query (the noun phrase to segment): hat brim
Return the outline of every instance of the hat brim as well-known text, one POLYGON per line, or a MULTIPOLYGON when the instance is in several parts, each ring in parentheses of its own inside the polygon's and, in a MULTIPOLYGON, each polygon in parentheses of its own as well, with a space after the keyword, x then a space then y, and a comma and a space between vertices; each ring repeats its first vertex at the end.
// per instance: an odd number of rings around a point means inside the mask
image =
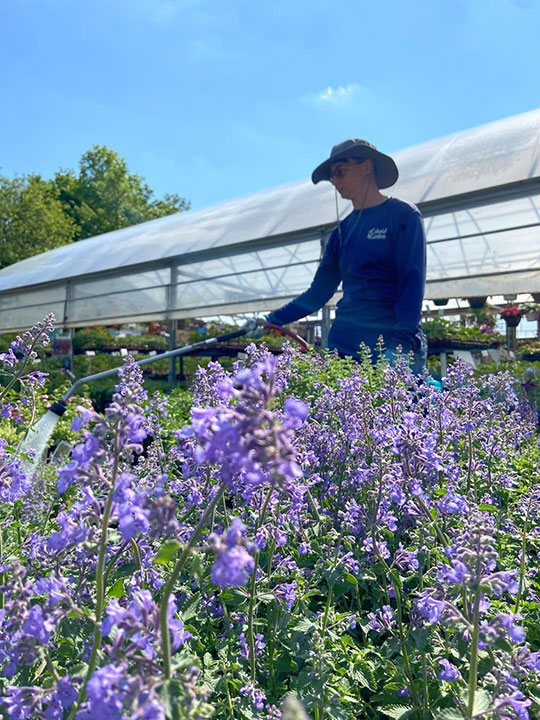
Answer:
POLYGON ((390 187, 397 181, 399 174, 396 164, 390 156, 386 155, 375 149, 364 146, 349 149, 333 155, 318 166, 312 173, 312 180, 314 185, 323 180, 330 181, 330 168, 335 163, 350 158, 369 158, 373 160, 374 172, 377 185, 379 189, 390 187))

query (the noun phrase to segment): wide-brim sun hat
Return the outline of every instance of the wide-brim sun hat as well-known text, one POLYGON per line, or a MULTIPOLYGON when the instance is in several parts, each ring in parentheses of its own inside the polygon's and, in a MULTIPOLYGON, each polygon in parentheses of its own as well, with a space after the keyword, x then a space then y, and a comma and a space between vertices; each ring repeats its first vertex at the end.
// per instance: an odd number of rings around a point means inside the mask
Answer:
POLYGON ((397 181, 399 174, 395 161, 389 156, 379 151, 374 145, 363 139, 354 138, 345 141, 333 147, 329 158, 319 165, 312 173, 312 180, 315 185, 322 180, 330 180, 330 169, 332 164, 342 160, 358 158, 372 158, 376 183, 378 188, 388 188, 397 181))

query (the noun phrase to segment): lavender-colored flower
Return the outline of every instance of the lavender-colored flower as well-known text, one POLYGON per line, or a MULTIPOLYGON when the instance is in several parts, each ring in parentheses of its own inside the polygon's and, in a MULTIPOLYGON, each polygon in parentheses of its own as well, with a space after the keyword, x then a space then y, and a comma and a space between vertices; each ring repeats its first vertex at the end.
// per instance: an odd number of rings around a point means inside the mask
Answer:
POLYGON ((394 613, 389 605, 384 605, 382 609, 378 609, 374 612, 367 613, 370 621, 370 629, 379 633, 386 632, 392 632, 396 623, 394 613))
POLYGON ((240 694, 247 696, 250 700, 252 704, 253 709, 257 711, 262 711, 265 706, 266 696, 263 691, 253 685, 249 685, 244 687, 240 689, 240 694))
POLYGON ((38 605, 34 605, 28 614, 26 619, 23 623, 22 628, 25 633, 31 636, 40 644, 47 644, 51 633, 54 628, 54 624, 44 617, 42 608, 38 605))
POLYGON ((525 638, 525 632, 523 628, 515 624, 515 621, 521 619, 521 615, 509 614, 501 614, 497 618, 507 630, 510 638, 514 642, 522 642, 525 638))
POLYGON ((444 613, 447 608, 447 603, 444 601, 437 600, 429 595, 429 591, 425 591, 416 602, 415 606, 417 611, 431 624, 438 623, 442 618, 444 613))
POLYGON ((461 678, 461 674, 457 668, 445 658, 440 658, 437 662, 441 665, 441 669, 438 674, 440 679, 449 682, 454 682, 461 678))
POLYGON ((295 581, 289 583, 282 583, 274 588, 274 592, 277 599, 281 602, 285 604, 289 612, 291 611, 296 599, 297 582, 295 581))
POLYGON ((254 559, 243 546, 236 546, 221 553, 215 561, 212 567, 211 573, 212 581, 216 584, 222 587, 237 586, 244 584, 254 568, 254 559))
POLYGON ((531 705, 532 701, 524 696, 522 692, 517 690, 509 695, 497 698, 493 710, 495 717, 500 718, 505 720, 510 717, 506 711, 510 708, 513 710, 518 720, 529 720, 529 714, 528 709, 531 705))

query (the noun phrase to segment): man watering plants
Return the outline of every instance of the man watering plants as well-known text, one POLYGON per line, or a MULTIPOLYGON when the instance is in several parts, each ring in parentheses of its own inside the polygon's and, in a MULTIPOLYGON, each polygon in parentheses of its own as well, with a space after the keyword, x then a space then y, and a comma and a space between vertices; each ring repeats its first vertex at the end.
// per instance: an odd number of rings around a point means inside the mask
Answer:
POLYGON ((267 316, 267 321, 280 325, 288 324, 315 312, 328 302, 342 281, 343 297, 338 304, 328 340, 329 348, 358 359, 358 350, 362 341, 376 354, 378 339, 382 334, 387 357, 394 359, 400 345, 404 353, 413 352, 413 370, 421 374, 426 364, 427 344, 421 329, 421 310, 425 284, 426 242, 422 217, 415 205, 381 194, 380 190, 392 186, 398 179, 398 169, 393 159, 363 139, 351 139, 333 147, 329 158, 317 167, 312 174, 313 184, 325 180, 330 181, 343 198, 352 201, 353 211, 333 230, 310 288, 290 302, 267 316))

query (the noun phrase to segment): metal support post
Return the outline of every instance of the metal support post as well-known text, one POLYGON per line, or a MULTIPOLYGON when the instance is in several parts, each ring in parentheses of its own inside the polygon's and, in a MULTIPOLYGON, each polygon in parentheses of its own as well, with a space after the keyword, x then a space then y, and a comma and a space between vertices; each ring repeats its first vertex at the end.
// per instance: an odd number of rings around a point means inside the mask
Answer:
MULTIPOLYGON (((177 289, 177 266, 175 265, 170 268, 170 280, 167 295, 167 311, 169 315, 176 308, 177 289)), ((176 349, 176 339, 178 324, 178 320, 174 319, 169 319, 168 325, 169 337, 169 351, 176 349)), ((172 383, 176 382, 177 378, 177 358, 172 356, 169 360, 169 368, 168 381, 172 383)))
MULTIPOLYGON (((170 320, 168 324, 169 336, 169 350, 174 350, 176 347, 176 337, 178 322, 177 320, 170 320)), ((176 365, 177 357, 170 357, 169 362, 169 370, 168 381, 172 383, 177 381, 177 369, 176 365)))
POLYGON ((328 337, 330 329, 331 322, 330 313, 330 307, 325 305, 322 309, 321 334, 321 348, 326 349, 328 346, 328 337))

